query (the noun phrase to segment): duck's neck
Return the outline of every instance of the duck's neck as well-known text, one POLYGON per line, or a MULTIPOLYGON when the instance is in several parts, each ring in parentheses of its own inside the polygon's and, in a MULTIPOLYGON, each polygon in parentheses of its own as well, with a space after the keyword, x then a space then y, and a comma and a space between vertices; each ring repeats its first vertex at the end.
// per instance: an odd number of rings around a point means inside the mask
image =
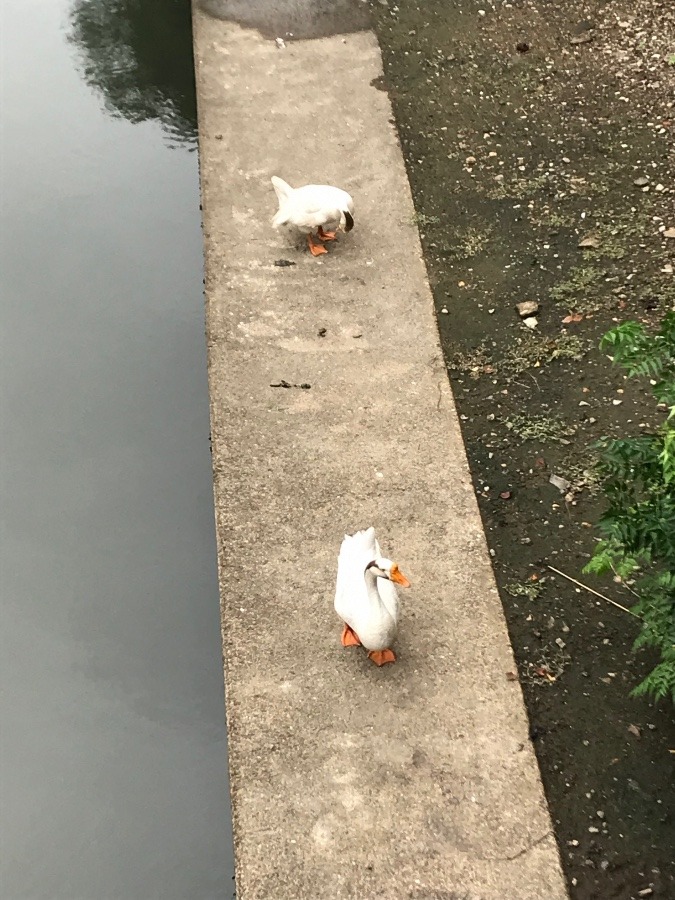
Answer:
POLYGON ((378 576, 373 573, 371 569, 366 569, 364 575, 368 596, 370 603, 379 607, 383 606, 377 585, 378 576))

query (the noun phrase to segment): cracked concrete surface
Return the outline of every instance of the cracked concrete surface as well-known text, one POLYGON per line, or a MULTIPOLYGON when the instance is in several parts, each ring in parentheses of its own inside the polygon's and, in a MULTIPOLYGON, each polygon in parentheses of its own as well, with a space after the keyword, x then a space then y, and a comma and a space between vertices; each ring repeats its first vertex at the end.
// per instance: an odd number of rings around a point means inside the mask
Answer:
POLYGON ((339 898, 514 900, 562 900, 566 894, 518 684, 505 678, 514 665, 439 347, 432 302, 414 220, 414 211, 387 95, 375 86, 382 67, 376 39, 366 31, 289 44, 282 50, 257 32, 207 15, 196 5, 195 31, 206 264, 207 333, 238 900, 311 900, 339 898), (332 606, 337 553, 343 533, 375 524, 381 544, 410 577, 395 665, 376 669, 359 650, 344 651, 332 606), (292 182, 329 181, 349 190, 356 199, 356 227, 317 261, 268 226, 275 207, 272 173, 292 182), (282 379, 311 389, 270 387, 282 379), (280 257, 297 265, 277 268, 280 257))

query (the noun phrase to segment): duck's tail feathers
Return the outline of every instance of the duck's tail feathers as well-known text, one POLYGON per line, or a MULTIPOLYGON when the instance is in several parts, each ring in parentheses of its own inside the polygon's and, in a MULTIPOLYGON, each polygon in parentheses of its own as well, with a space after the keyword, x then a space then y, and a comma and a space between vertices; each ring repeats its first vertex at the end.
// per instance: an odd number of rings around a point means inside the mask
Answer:
POLYGON ((276 176, 271 176, 271 182, 274 188, 280 206, 286 201, 288 200, 293 192, 293 188, 282 179, 276 176))
POLYGON ((374 551, 377 544, 375 536, 375 530, 372 526, 367 529, 362 530, 350 535, 345 534, 343 543, 343 547, 347 546, 353 548, 357 547, 369 552, 374 551))
POLYGON ((288 223, 289 216, 288 211, 288 202, 293 191, 293 188, 280 178, 276 176, 272 176, 271 181, 275 191, 279 205, 279 209, 272 219, 272 226, 278 228, 288 223))

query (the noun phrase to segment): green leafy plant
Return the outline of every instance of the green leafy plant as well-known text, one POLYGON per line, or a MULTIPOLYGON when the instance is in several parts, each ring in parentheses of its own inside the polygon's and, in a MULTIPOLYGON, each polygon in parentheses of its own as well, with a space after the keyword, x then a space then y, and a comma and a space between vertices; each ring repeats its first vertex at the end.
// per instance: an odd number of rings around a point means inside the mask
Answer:
POLYGON ((657 700, 670 696, 675 704, 675 310, 665 316, 657 333, 649 333, 639 322, 625 322, 602 337, 601 348, 611 351, 613 363, 621 366, 630 377, 649 377, 656 400, 669 409, 669 414, 655 433, 601 442, 600 467, 608 506, 599 523, 602 538, 584 571, 599 574, 611 571, 623 579, 633 578, 637 601, 630 610, 641 619, 641 629, 634 646, 653 648, 660 652, 661 661, 632 692, 634 696, 648 695, 657 700))

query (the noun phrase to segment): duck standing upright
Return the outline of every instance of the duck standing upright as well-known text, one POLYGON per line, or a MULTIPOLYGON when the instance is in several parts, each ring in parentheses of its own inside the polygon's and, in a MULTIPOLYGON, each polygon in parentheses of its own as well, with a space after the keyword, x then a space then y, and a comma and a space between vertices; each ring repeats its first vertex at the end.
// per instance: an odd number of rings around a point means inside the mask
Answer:
POLYGON ((322 241, 335 241, 337 231, 350 232, 354 225, 354 205, 352 197, 344 190, 328 185, 306 185, 296 189, 277 176, 272 176, 271 181, 279 203, 279 209, 271 221, 275 228, 290 226, 307 235, 308 246, 313 256, 318 256, 327 252, 323 244, 315 242, 315 237, 322 241))
POLYGON ((345 622, 341 640, 344 647, 363 645, 369 652, 370 659, 379 666, 396 661, 396 657, 391 647, 397 631, 399 615, 399 599, 394 583, 409 588, 410 582, 400 571, 396 563, 383 557, 372 526, 353 535, 345 535, 339 552, 336 591, 334 604, 337 615, 345 622))

